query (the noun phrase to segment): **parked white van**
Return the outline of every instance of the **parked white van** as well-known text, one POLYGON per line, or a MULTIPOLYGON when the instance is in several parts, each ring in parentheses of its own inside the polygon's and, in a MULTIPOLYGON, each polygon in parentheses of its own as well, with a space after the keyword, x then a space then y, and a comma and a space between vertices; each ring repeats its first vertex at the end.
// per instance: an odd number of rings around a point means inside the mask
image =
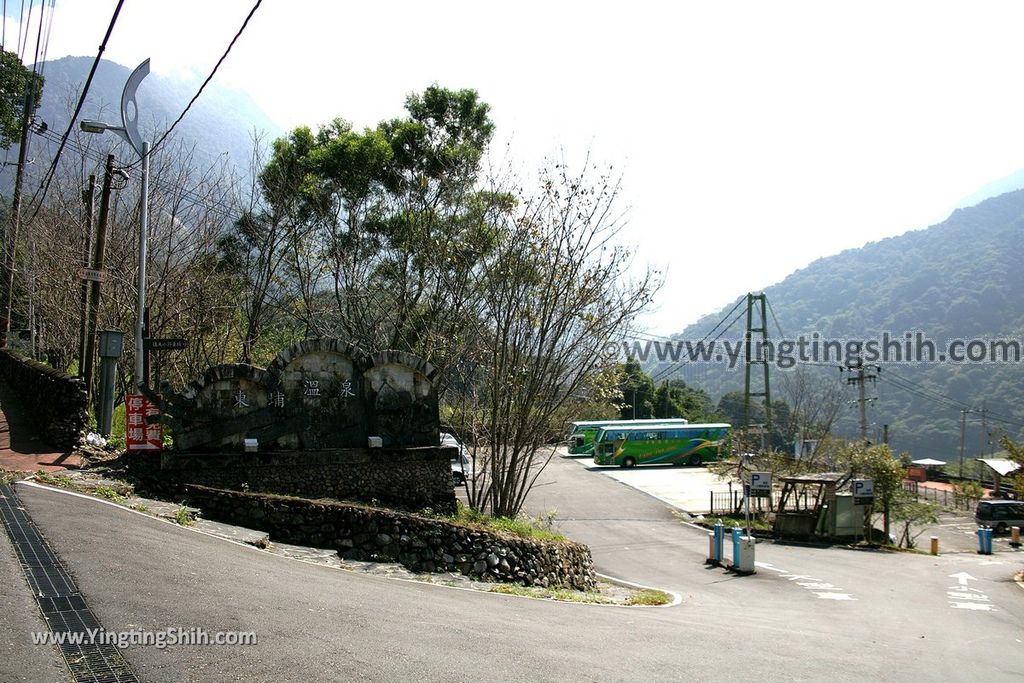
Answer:
POLYGON ((442 432, 440 435, 440 445, 457 448, 459 452, 451 459, 451 467, 453 482, 454 486, 462 486, 469 480, 474 478, 473 464, 468 455, 466 448, 451 434, 442 432))

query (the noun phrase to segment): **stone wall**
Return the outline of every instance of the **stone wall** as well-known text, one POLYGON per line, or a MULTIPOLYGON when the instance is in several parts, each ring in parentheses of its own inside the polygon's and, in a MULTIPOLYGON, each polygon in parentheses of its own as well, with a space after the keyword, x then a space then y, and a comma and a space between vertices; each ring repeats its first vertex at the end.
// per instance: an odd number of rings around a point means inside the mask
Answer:
POLYGON ((589 547, 570 541, 544 541, 519 537, 431 518, 347 504, 216 489, 202 486, 186 486, 188 503, 201 509, 204 517, 266 531, 273 541, 337 549, 342 558, 358 560, 396 561, 413 571, 437 572, 456 571, 479 579, 582 590, 595 588, 596 582, 589 547))
POLYGON ((323 451, 194 454, 166 452, 159 455, 139 454, 133 456, 131 471, 148 490, 166 495, 178 495, 186 484, 315 498, 326 498, 373 503, 410 510, 430 508, 450 515, 456 508, 450 465, 453 449, 449 447, 424 447, 405 449, 343 449, 323 451))
POLYGON ((87 401, 84 383, 81 379, 71 377, 53 368, 5 349, 0 349, 0 378, 15 390, 26 412, 45 441, 58 448, 69 450, 77 447, 88 424, 87 401))

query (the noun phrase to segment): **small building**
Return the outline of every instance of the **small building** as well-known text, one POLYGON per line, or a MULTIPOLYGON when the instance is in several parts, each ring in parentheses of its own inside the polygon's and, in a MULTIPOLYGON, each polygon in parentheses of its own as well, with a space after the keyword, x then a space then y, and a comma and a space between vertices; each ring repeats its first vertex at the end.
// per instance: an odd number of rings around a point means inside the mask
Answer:
POLYGON ((783 538, 851 538, 863 534, 868 505, 855 505, 849 487, 852 478, 850 474, 833 472, 801 475, 781 478, 782 492, 776 510, 773 530, 776 536, 783 538))

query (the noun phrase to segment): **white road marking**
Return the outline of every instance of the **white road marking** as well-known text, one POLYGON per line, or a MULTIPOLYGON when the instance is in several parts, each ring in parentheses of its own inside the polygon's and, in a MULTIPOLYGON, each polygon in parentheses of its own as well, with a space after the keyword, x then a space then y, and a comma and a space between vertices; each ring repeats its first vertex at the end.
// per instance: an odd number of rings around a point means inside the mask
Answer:
POLYGON ((816 592, 817 596, 822 599, 853 601, 858 600, 849 594, 845 593, 819 592, 816 592))
POLYGON ((959 572, 948 576, 957 580, 959 585, 947 588, 947 597, 950 608, 992 612, 998 611, 991 603, 988 596, 978 589, 972 588, 967 583, 979 580, 966 572, 959 572))
POLYGON ((978 603, 974 602, 964 603, 956 602, 958 603, 950 603, 950 607, 958 609, 964 609, 976 611, 982 611, 993 612, 998 610, 988 603, 978 603))
POLYGON ((778 572, 780 576, 815 593, 819 599, 824 599, 844 601, 857 601, 851 594, 831 591, 839 591, 843 589, 812 576, 796 574, 774 566, 765 562, 755 561, 755 566, 767 570, 778 572))
POLYGON ((961 572, 949 575, 950 578, 956 578, 959 584, 964 586, 968 585, 968 581, 977 581, 977 579, 971 575, 965 572, 961 572))

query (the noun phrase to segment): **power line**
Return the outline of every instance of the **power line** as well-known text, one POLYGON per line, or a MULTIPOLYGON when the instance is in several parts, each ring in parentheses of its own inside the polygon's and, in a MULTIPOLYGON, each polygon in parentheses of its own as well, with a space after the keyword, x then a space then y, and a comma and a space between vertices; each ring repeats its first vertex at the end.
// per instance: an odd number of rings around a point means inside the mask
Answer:
POLYGON ((780 339, 786 339, 786 336, 783 331, 779 323, 773 308, 770 300, 765 296, 768 306, 769 312, 773 321, 775 324, 780 336, 780 339))
MULTIPOLYGON (((977 412, 976 409, 967 404, 913 382, 890 372, 880 376, 886 380, 895 387, 944 407, 959 410, 966 410, 970 412, 977 412)), ((1024 422, 999 414, 993 414, 986 410, 987 416, 994 421, 1024 428, 1024 422)))
MULTIPOLYGON (((656 382, 673 373, 680 369, 692 361, 692 356, 672 365, 658 372, 652 377, 652 381, 656 382)), ((696 346, 704 344, 709 338, 728 318, 744 302, 741 298, 736 304, 712 329, 696 346)), ((734 326, 738 320, 745 315, 745 311, 741 311, 711 342, 712 345, 734 326)))
MULTIPOLYGON (((200 96, 232 49, 234 45, 246 28, 250 20, 261 4, 262 0, 257 0, 244 21, 242 25, 230 42, 225 51, 199 89, 179 116, 157 141, 153 144, 149 151, 151 155, 160 145, 181 121, 200 96)), ((133 167, 142 161, 140 160, 134 163, 129 168, 133 167)))
MULTIPOLYGON (((151 178, 151 184, 156 188, 170 195, 176 194, 189 201, 194 205, 211 211, 220 215, 224 218, 233 221, 239 220, 239 213, 235 207, 216 201, 209 197, 203 196, 193 189, 171 184, 165 181, 156 181, 151 178)), ((87 148, 85 148, 72 140, 67 143, 67 149, 80 154, 84 157, 97 161, 103 161, 106 156, 87 148)), ((55 132, 43 130, 35 132, 47 141, 56 143, 60 139, 55 132)))
POLYGON ((102 41, 97 54, 84 85, 74 112, 70 120, 67 128, 61 139, 58 149, 40 186, 34 194, 30 203, 35 203, 35 208, 32 219, 36 217, 45 198, 51 183, 61 155, 76 121, 81 111, 95 74, 122 7, 124 0, 119 0, 102 41), (37 204, 35 198, 39 195, 37 204))
MULTIPOLYGON (((22 0, 21 8, 19 18, 18 56, 20 61, 24 64, 24 56, 27 45, 28 36, 27 25, 25 18, 25 2, 22 0)), ((28 24, 31 20, 32 8, 32 1, 30 0, 28 16, 28 24)))

